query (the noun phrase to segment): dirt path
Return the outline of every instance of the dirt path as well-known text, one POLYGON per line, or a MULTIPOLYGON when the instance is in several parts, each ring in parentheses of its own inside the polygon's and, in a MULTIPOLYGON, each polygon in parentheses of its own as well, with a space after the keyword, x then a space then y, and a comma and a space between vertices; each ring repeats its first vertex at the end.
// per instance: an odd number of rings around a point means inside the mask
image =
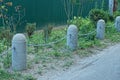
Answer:
POLYGON ((120 44, 116 44, 118 45, 111 46, 103 50, 104 51, 97 52, 97 54, 90 57, 89 57, 76 61, 76 64, 71 67, 67 70, 64 70, 66 71, 60 69, 56 70, 49 71, 48 73, 43 76, 41 76, 37 79, 40 80, 120 80, 120 44))

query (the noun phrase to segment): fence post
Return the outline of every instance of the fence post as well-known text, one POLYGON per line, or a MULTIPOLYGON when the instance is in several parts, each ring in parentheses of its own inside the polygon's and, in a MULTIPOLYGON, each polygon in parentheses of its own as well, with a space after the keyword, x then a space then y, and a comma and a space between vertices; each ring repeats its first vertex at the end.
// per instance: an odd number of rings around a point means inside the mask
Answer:
POLYGON ((97 32, 96 37, 101 40, 103 40, 105 35, 105 21, 102 19, 100 19, 97 23, 97 32))
POLYGON ((120 32, 120 16, 117 16, 115 20, 115 28, 118 29, 116 30, 120 32))
POLYGON ((70 25, 67 31, 67 46, 72 50, 73 50, 77 49, 78 37, 78 31, 77 26, 73 25, 70 25))
POLYGON ((114 0, 109 0, 109 12, 110 16, 113 16, 113 12, 114 4, 114 0))
POLYGON ((22 34, 19 33, 19 34, 14 35, 12 41, 12 69, 18 71, 20 71, 26 69, 26 37, 22 34))

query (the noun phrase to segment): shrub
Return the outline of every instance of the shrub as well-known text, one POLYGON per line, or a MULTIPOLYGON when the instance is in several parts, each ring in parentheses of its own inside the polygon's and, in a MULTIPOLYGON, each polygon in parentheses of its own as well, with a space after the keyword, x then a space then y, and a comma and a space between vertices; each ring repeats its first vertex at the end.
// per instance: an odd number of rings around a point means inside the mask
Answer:
POLYGON ((73 24, 77 26, 79 31, 82 33, 87 33, 96 27, 92 24, 92 23, 89 18, 84 18, 86 19, 79 17, 75 17, 71 20, 70 20, 69 24, 73 24))
POLYGON ((36 23, 27 23, 26 30, 28 37, 30 38, 33 34, 36 28, 36 23))
POLYGON ((74 15, 74 18, 72 20, 68 21, 68 24, 73 24, 77 26, 80 31, 80 27, 82 24, 82 20, 84 20, 80 17, 75 17, 74 15))
POLYGON ((94 40, 95 36, 95 34, 93 33, 95 29, 95 25, 93 24, 89 18, 84 18, 86 19, 79 17, 75 17, 71 20, 70 20, 69 24, 73 24, 77 26, 78 28, 80 37, 82 37, 82 36, 87 38, 89 40, 94 40), (87 34, 90 33, 89 35, 87 34))
POLYGON ((114 16, 110 16, 109 14, 109 19, 110 21, 114 21, 117 16, 120 16, 120 11, 115 11, 113 15, 114 16))
POLYGON ((1 53, 1 52, 7 49, 6 42, 7 44, 7 40, 3 39, 4 40, 0 40, 0 55, 1 53))
POLYGON ((11 35, 10 30, 1 29, 0 32, 0 39, 6 38, 7 39, 11 38, 10 37, 10 33, 11 35))
POLYGON ((113 18, 114 16, 114 20, 117 16, 120 16, 120 11, 115 11, 114 14, 113 18))
POLYGON ((109 19, 112 23, 116 18, 118 16, 120 16, 120 11, 115 11, 113 14, 113 16, 109 15, 109 19))
POLYGON ((6 39, 8 44, 9 43, 10 43, 13 35, 10 31, 9 29, 0 29, 0 40, 6 39))
POLYGON ((108 13, 100 9, 92 9, 89 13, 89 17, 91 21, 93 21, 94 24, 96 24, 99 19, 101 19, 105 20, 106 23, 108 20, 108 15, 109 17, 108 13))

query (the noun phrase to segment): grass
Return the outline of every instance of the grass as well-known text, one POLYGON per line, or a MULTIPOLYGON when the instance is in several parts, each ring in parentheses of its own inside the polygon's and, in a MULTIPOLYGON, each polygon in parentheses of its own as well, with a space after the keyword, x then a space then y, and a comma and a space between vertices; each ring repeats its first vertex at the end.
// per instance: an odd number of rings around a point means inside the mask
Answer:
POLYGON ((73 66, 74 61, 72 60, 68 60, 70 61, 65 62, 63 66, 63 68, 64 68, 68 69, 72 64, 73 66))
MULTIPOLYGON (((14 80, 18 78, 15 76, 18 76, 18 73, 17 75, 13 74, 11 74, 7 72, 4 70, 0 69, 0 80, 14 80)), ((20 79, 19 78, 19 80, 20 80, 20 79)))
POLYGON ((5 50, 7 49, 7 45, 6 41, 7 43, 6 39, 2 39, 4 40, 0 40, 0 53, 1 53, 5 50))
POLYGON ((117 31, 115 27, 113 22, 108 22, 107 24, 106 31, 106 35, 105 35, 107 40, 108 40, 113 43, 119 43, 120 41, 120 37, 119 39, 120 35, 120 32, 117 31))
POLYGON ((3 69, 0 69, 0 80, 37 80, 30 75, 28 75, 24 76, 19 73, 15 72, 17 73, 13 72, 15 73, 10 73, 3 69))

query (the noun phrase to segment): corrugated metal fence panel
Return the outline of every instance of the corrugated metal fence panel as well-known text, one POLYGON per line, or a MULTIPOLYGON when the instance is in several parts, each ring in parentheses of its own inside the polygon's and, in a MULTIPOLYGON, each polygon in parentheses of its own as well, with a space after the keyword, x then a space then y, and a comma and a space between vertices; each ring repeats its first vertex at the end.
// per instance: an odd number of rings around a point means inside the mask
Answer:
MULTIPOLYGON (((24 0, 24 4, 23 5, 25 6, 26 10, 26 18, 28 21, 29 22, 35 22, 44 23, 53 22, 57 23, 60 22, 58 23, 64 22, 68 19, 67 18, 64 8, 64 5, 63 0, 34 0, 36 1, 28 0, 24 0)), ((75 9, 74 10, 74 16, 83 16, 83 17, 87 16, 91 8, 95 8, 95 5, 97 5, 99 9, 100 8, 102 7, 102 0, 93 0, 95 1, 87 0, 80 0, 81 5, 79 9, 79 6, 78 5, 74 5, 75 9)), ((108 0, 103 0, 105 1, 104 6, 105 9, 107 9, 108 5, 108 0)))
MULTIPOLYGON (((26 11, 25 20, 26 18, 27 22, 36 22, 41 24, 48 23, 65 23, 67 19, 67 18, 64 8, 64 0, 10 0, 13 1, 14 6, 17 5, 23 5, 21 6, 25 7, 26 11)), ((100 8, 101 8, 102 2, 103 0, 92 0, 94 1, 90 0, 78 0, 79 3, 80 1, 80 8, 79 5, 74 5, 74 15, 72 16, 83 16, 83 17, 87 16, 90 10, 90 9, 95 8, 95 4, 96 5, 100 8)), ((104 5, 104 9, 107 9, 108 7, 108 0, 104 0, 105 2, 104 5)))
MULTIPOLYGON (((77 11, 78 14, 76 15, 84 17, 88 16, 90 10, 94 8, 98 8, 101 9, 102 7, 102 3, 103 5, 103 9, 106 10, 108 9, 108 0, 92 0, 94 1, 90 0, 80 0, 80 8, 78 12, 77 11), (104 1, 104 3, 101 2, 104 1)), ((75 8, 78 9, 79 5, 75 8)))
POLYGON ((54 22, 65 21, 66 19, 66 15, 64 11, 64 7, 61 1, 62 0, 50 0, 52 1, 48 0, 38 0, 34 1, 29 1, 29 5, 26 0, 24 5, 26 9, 26 18, 29 20, 27 21, 34 22, 32 21, 44 23, 49 22, 54 22))

